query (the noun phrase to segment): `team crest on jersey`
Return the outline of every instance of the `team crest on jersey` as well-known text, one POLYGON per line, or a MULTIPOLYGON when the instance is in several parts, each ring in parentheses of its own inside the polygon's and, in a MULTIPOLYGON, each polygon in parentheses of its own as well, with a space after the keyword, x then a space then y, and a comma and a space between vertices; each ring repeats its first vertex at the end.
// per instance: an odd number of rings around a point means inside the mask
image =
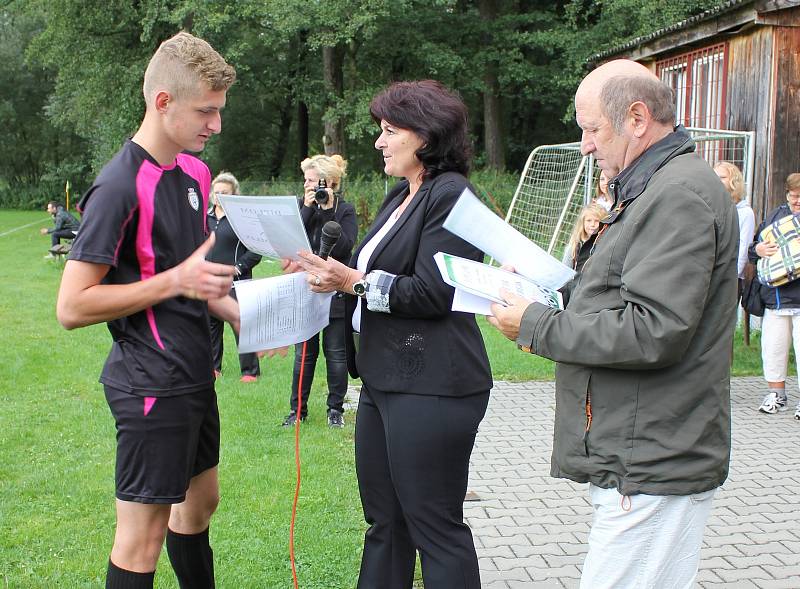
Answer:
POLYGON ((195 211, 199 211, 199 199, 197 193, 193 187, 189 187, 187 194, 188 201, 191 206, 195 211))

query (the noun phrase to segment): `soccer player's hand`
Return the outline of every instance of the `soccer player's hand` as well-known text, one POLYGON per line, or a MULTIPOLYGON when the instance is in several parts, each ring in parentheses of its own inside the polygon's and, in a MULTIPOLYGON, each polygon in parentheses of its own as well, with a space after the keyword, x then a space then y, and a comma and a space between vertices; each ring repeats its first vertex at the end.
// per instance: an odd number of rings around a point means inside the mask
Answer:
POLYGON ((206 241, 185 260, 174 268, 175 286, 178 295, 189 298, 203 300, 216 299, 226 296, 230 291, 235 273, 235 266, 222 264, 207 261, 205 257, 212 248, 215 241, 215 236, 213 232, 206 241))

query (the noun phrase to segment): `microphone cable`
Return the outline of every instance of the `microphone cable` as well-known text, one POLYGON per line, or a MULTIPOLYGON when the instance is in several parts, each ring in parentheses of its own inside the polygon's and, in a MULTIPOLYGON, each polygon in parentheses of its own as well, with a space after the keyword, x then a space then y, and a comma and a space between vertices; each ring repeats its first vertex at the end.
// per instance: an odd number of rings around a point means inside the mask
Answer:
POLYGON ((290 529, 290 560, 294 589, 299 589, 296 567, 294 545, 294 532, 296 519, 297 507, 301 483, 300 435, 300 424, 301 420, 303 399, 302 398, 302 387, 305 364, 307 341, 304 341, 302 347, 298 386, 298 399, 296 411, 295 428, 295 454, 296 476, 296 484, 291 516, 290 529))
MULTIPOLYGON (((300 425, 302 413, 302 387, 306 356, 307 340, 303 342, 301 353, 301 363, 298 382, 298 398, 295 423, 295 448, 296 484, 290 526, 290 560, 294 589, 299 589, 296 568, 294 545, 294 532, 296 520, 297 507, 301 483, 300 434, 300 425)), ((329 221, 322 227, 319 256, 323 259, 327 259, 330 252, 340 237, 342 230, 340 225, 335 221, 329 221)))

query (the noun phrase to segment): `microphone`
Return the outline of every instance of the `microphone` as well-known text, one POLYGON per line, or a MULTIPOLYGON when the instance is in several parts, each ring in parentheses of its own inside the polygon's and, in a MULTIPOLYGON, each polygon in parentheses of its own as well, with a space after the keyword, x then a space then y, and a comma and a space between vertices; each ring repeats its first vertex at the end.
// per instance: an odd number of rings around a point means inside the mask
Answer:
POLYGON ((327 259, 331 251, 340 237, 342 230, 340 224, 335 221, 328 221, 323 227, 321 233, 319 255, 323 260, 327 259))

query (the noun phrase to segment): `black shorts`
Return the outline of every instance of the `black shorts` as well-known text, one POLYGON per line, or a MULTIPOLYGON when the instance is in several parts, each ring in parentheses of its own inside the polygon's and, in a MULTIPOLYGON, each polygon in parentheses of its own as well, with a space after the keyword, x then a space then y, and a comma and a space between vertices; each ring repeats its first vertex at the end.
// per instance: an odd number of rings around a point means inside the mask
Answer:
POLYGON ((175 504, 183 501, 191 478, 219 464, 220 425, 216 395, 213 387, 205 391, 170 397, 149 398, 123 392, 105 385, 105 392, 108 403, 116 422, 117 436, 117 447, 115 477, 117 499, 144 503, 175 504))

